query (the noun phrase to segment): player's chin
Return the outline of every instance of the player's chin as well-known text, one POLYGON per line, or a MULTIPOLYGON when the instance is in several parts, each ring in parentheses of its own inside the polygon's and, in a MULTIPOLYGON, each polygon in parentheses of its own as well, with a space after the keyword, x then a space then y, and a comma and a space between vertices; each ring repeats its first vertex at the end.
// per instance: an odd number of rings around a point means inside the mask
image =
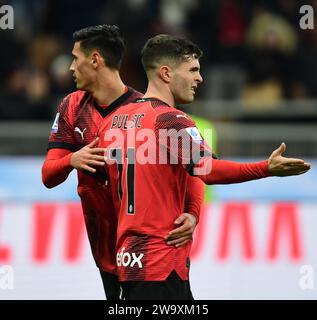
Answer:
POLYGON ((77 80, 75 83, 76 87, 78 90, 82 90, 83 89, 83 85, 77 80))
POLYGON ((182 97, 178 103, 186 104, 190 103, 194 101, 194 95, 192 94, 188 95, 186 97, 182 97))
POLYGON ((189 103, 193 102, 195 98, 194 94, 189 94, 191 95, 188 95, 187 99, 187 103, 189 103))

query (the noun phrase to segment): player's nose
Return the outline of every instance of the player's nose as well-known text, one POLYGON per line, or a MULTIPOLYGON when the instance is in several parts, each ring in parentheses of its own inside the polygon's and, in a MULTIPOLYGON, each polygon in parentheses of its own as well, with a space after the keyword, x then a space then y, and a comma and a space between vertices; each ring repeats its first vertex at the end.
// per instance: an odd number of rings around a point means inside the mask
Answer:
POLYGON ((197 83, 202 83, 203 82, 203 78, 202 78, 201 74, 198 74, 197 78, 195 79, 197 83))
POLYGON ((69 68, 70 71, 73 72, 75 71, 74 67, 74 63, 72 62, 69 68))

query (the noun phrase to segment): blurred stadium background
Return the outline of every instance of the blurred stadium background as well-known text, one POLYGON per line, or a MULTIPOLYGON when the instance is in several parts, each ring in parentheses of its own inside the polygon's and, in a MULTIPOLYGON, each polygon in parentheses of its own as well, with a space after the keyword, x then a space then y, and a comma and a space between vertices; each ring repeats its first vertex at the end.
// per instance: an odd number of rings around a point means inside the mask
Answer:
POLYGON ((158 33, 169 33, 186 36, 201 46, 205 53, 201 62, 204 81, 194 104, 183 108, 187 112, 209 122, 204 126, 215 128, 216 136, 215 147, 220 158, 250 161, 266 158, 283 140, 287 145, 287 156, 301 157, 312 163, 313 169, 304 176, 281 179, 275 178, 229 186, 214 186, 211 190, 194 240, 191 276, 194 296, 198 299, 317 299, 317 281, 312 276, 317 267, 317 26, 312 30, 301 30, 299 26, 299 7, 309 3, 317 14, 317 1, 275 0, 92 0, 88 1, 34 0, 0 1, 0 5, 9 4, 14 8, 14 30, 0 30, 0 220, 0 299, 103 299, 101 282, 90 253, 76 193, 76 179, 74 172, 65 184, 48 191, 41 183, 41 165, 45 155, 48 136, 59 101, 75 88, 68 69, 71 61, 72 32, 85 26, 106 23, 119 25, 127 40, 127 52, 121 74, 126 83, 141 91, 147 86, 140 62, 139 53, 147 38, 158 33), (7 282, 7 266, 11 266, 14 273, 12 288, 7 282))

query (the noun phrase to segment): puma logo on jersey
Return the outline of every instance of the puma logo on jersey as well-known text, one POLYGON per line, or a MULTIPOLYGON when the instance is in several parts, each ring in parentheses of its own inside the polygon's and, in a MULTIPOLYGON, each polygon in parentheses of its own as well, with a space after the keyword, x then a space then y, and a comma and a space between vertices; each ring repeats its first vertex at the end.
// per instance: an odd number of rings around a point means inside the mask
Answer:
POLYGON ((117 266, 120 267, 120 266, 127 267, 132 267, 136 264, 139 268, 143 268, 142 261, 141 261, 144 255, 145 254, 141 253, 138 255, 135 253, 123 252, 125 251, 125 247, 123 247, 120 252, 117 253, 117 266))
POLYGON ((82 131, 81 131, 79 127, 75 127, 74 131, 79 133, 81 135, 82 139, 83 141, 84 139, 84 133, 86 129, 85 127, 82 131))
POLYGON ((183 117, 187 119, 189 118, 185 115, 176 115, 177 118, 183 117))

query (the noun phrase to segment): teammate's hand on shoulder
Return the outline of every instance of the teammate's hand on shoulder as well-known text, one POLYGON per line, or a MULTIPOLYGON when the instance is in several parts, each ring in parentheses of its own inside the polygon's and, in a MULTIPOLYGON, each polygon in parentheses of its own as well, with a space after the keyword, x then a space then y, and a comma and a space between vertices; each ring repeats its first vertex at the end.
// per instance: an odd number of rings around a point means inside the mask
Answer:
POLYGON ((94 173, 96 172, 95 166, 101 166, 105 165, 104 155, 99 155, 104 153, 104 149, 102 148, 97 148, 98 142, 99 142, 99 138, 97 138, 87 145, 76 152, 73 153, 71 157, 70 162, 71 166, 78 170, 85 170, 94 173))
POLYGON ((287 146, 283 142, 277 149, 273 151, 268 160, 269 173, 273 176, 284 176, 297 175, 302 174, 306 172, 311 168, 310 164, 301 159, 283 157, 282 155, 285 151, 287 146))

